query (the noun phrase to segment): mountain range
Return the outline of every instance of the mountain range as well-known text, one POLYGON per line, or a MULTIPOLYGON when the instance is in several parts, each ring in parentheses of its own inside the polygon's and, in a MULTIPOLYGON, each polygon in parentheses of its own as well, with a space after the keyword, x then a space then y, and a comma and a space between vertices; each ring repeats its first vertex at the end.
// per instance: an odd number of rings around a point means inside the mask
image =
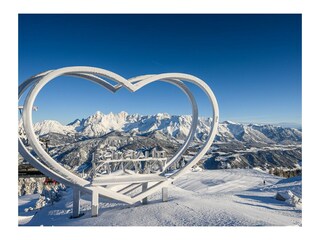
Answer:
MULTIPOLYGON (((164 113, 149 115, 129 114, 125 112, 105 114, 99 111, 87 118, 77 119, 66 125, 53 120, 47 120, 34 124, 35 133, 42 139, 49 139, 49 151, 51 156, 66 167, 77 170, 82 166, 91 167, 92 154, 107 151, 111 149, 122 151, 144 149, 149 149, 155 147, 161 147, 171 156, 178 150, 190 129, 192 117, 187 115, 181 116, 174 116, 164 113)), ((214 143, 203 159, 198 163, 202 167, 208 169, 231 168, 259 168, 266 171, 276 168, 293 169, 301 169, 302 163, 302 153, 301 149, 302 137, 302 131, 295 128, 289 128, 267 124, 245 124, 226 121, 219 123, 218 132, 214 143)), ((185 159, 192 157, 201 147, 209 132, 212 119, 208 118, 199 118, 196 134, 194 141, 185 154, 185 159)), ((20 122, 20 135, 23 135, 22 127, 20 122)), ((176 168, 180 167, 183 162, 178 162, 176 168)))
MULTIPOLYGON (((117 114, 112 113, 106 114, 99 111, 85 119, 77 119, 66 125, 61 124, 57 121, 51 120, 45 120, 34 125, 35 133, 40 136, 50 133, 54 133, 83 136, 89 138, 100 137, 113 131, 125 132, 135 135, 145 135, 154 132, 160 132, 164 135, 170 137, 180 140, 184 139, 187 135, 191 127, 192 117, 188 115, 177 116, 164 113, 160 113, 153 115, 149 115, 129 114, 125 112, 121 112, 117 114)), ((282 126, 255 124, 243 124, 230 121, 226 121, 219 124, 218 133, 216 137, 216 141, 221 142, 229 142, 234 141, 250 143, 281 144, 286 144, 301 143, 302 139, 302 133, 299 129, 280 127, 282 126)), ((203 141, 210 130, 211 118, 199 118, 196 134, 196 140, 203 141)))

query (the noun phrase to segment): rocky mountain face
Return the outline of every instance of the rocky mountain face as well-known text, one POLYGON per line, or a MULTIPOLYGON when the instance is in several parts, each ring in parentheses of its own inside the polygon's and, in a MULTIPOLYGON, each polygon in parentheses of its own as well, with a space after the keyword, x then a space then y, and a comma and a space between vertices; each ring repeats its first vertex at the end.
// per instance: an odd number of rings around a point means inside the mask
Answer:
MULTIPOLYGON (((190 131, 192 116, 174 116, 164 113, 146 116, 135 114, 129 114, 125 112, 104 114, 99 111, 85 119, 77 119, 65 126, 56 121, 48 120, 34 124, 35 133, 42 138, 49 140, 49 153, 59 162, 69 168, 74 169, 91 161, 92 154, 110 148, 121 151, 130 150, 147 149, 158 146, 164 149, 169 156, 174 154, 190 131)), ((226 121, 219 124, 218 132, 215 142, 201 163, 203 167, 211 169, 220 168, 249 168, 258 167, 265 170, 277 167, 290 168, 301 168, 301 152, 302 132, 297 129, 271 125, 249 124, 243 124, 226 121)), ((207 118, 199 118, 195 141, 185 154, 187 160, 199 150, 207 136, 213 119, 207 118)))

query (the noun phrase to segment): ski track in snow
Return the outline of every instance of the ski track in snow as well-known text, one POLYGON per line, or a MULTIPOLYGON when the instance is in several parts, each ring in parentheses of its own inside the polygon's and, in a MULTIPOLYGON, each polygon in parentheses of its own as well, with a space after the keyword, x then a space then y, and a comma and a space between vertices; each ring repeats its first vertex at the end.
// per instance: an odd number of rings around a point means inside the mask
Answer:
POLYGON ((301 226, 301 219, 302 211, 301 207, 293 207, 284 202, 278 201, 274 197, 278 190, 289 189, 301 197, 301 179, 296 181, 285 181, 278 183, 282 178, 263 173, 256 170, 207 170, 200 172, 190 172, 177 180, 169 189, 169 202, 161 202, 161 192, 150 195, 148 205, 137 203, 132 206, 112 200, 100 198, 99 216, 94 218, 90 217, 90 195, 81 196, 81 210, 85 215, 76 219, 70 219, 72 211, 72 192, 69 188, 64 194, 63 199, 51 206, 47 206, 40 210, 24 213, 23 209, 35 201, 35 196, 31 197, 25 196, 19 198, 19 225, 32 226, 44 225, 49 226, 161 226, 275 226, 292 225, 301 226), (267 182, 263 186, 263 180, 267 182))

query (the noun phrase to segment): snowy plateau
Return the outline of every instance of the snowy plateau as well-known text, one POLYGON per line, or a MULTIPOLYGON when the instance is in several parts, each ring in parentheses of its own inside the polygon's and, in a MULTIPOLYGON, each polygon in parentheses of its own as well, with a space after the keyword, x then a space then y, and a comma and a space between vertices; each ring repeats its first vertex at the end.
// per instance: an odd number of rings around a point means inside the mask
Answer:
POLYGON ((275 199, 277 191, 290 190, 301 199, 301 177, 285 179, 255 170, 243 169, 229 169, 227 170, 205 170, 197 172, 189 172, 177 180, 169 189, 169 202, 161 202, 161 192, 151 195, 147 205, 136 204, 130 205, 111 200, 101 198, 99 216, 91 218, 90 195, 81 195, 81 210, 84 214, 81 218, 70 219, 72 211, 72 190, 68 189, 62 193, 62 199, 52 205, 48 205, 37 211, 24 212, 24 209, 34 205, 40 194, 26 195, 19 198, 19 225, 24 226, 148 226, 301 226, 302 216, 301 204, 292 205, 288 202, 275 199))
MULTIPOLYGON (((301 186, 302 158, 301 152, 302 134, 301 129, 261 124, 245 124, 226 121, 220 123, 215 141, 205 156, 194 169, 175 181, 169 189, 169 202, 161 202, 161 192, 151 195, 147 205, 136 204, 132 206, 109 199, 101 199, 99 217, 90 218, 90 196, 86 195, 81 196, 81 210, 85 215, 76 219, 70 219, 72 211, 72 191, 68 188, 61 192, 61 200, 35 210, 27 211, 28 207, 32 209, 39 200, 43 187, 37 179, 19 179, 19 226, 48 226, 71 225, 90 226, 95 225, 132 226, 275 226, 290 225, 301 226, 302 204, 301 186), (280 196, 289 196, 288 199, 276 199, 280 196)), ((191 116, 174 116, 164 113, 146 116, 137 114, 129 114, 125 112, 105 114, 99 111, 85 119, 77 119, 66 125, 53 120, 47 120, 34 124, 34 129, 40 140, 47 142, 47 151, 56 161, 78 175, 91 169, 92 155, 107 151, 133 151, 158 147, 166 151, 170 157, 177 151, 188 134, 192 120, 191 116)), ((212 118, 200 118, 193 144, 188 148, 183 159, 174 166, 172 170, 182 167, 201 147, 209 132, 212 118)), ((24 138, 23 128, 20 122, 19 135, 24 138)), ((19 166, 25 164, 22 158, 19 158, 19 166)))

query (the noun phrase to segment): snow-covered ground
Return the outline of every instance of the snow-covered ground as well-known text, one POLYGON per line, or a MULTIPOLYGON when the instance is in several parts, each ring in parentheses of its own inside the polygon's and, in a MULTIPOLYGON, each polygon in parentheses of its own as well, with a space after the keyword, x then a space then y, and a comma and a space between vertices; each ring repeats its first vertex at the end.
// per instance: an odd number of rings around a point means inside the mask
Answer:
POLYGON ((85 214, 81 217, 76 219, 70 219, 72 208, 72 192, 68 188, 63 194, 63 198, 58 202, 36 211, 24 212, 24 209, 35 204, 37 195, 24 196, 19 198, 19 225, 26 226, 37 226, 41 225, 50 226, 90 226, 94 225, 103 226, 202 226, 269 226, 292 225, 301 226, 302 218, 302 212, 301 205, 294 207, 285 202, 279 201, 274 198, 278 191, 289 190, 301 198, 301 177, 285 179, 267 174, 257 170, 232 169, 228 170, 207 170, 199 172, 190 172, 177 180, 169 189, 169 202, 161 202, 161 196, 160 192, 150 196, 148 204, 144 205, 138 203, 132 206, 115 201, 101 198, 100 203, 99 216, 92 218, 90 214, 90 196, 83 195, 81 201, 81 211, 85 214))

